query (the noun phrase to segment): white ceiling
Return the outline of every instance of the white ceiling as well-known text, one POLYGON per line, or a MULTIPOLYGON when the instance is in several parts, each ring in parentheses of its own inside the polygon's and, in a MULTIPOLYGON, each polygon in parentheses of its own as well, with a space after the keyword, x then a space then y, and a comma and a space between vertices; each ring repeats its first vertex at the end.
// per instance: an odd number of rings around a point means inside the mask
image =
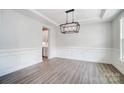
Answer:
MULTIPOLYGON (((75 17, 75 21, 77 21, 81 23, 81 24, 92 23, 97 22, 112 21, 114 18, 115 17, 120 13, 121 9, 75 9, 75 13, 74 11, 75 17)), ((65 11, 70 9, 37 9, 33 10, 33 11, 43 18, 44 18, 48 21, 55 25, 59 25, 63 23, 65 23, 65 17, 66 19, 65 11)), ((69 18, 71 18, 70 16, 69 14, 69 18)))

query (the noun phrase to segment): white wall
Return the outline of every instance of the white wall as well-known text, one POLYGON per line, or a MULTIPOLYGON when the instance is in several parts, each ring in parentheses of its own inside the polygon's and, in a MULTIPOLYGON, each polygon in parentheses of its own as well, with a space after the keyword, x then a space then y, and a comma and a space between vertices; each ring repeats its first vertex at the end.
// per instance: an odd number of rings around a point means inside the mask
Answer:
POLYGON ((119 71, 120 69, 120 73, 121 71, 124 75, 124 62, 121 62, 120 59, 120 20, 123 16, 124 18, 124 11, 122 11, 120 15, 119 15, 114 19, 112 23, 113 37, 113 48, 114 46, 113 53, 113 63, 112 63, 119 71))
POLYGON ((112 51, 112 34, 111 23, 107 22, 105 23, 101 23, 91 24, 81 25, 81 28, 79 33, 71 34, 62 34, 59 30, 56 34, 56 40, 57 52, 57 56, 60 57, 75 59, 82 60, 97 62, 99 62, 110 63, 111 59, 112 51))
POLYGON ((49 28, 50 29, 49 34, 49 58, 52 58, 56 56, 55 45, 55 33, 56 29, 49 24, 44 24, 45 22, 45 20, 41 21, 42 17, 39 21, 37 18, 40 18, 33 14, 31 13, 26 10, 13 10, 10 9, 6 10, 0 10, 0 76, 7 74, 12 72, 32 65, 37 63, 42 62, 42 27, 44 26, 49 28))
POLYGON ((41 46, 42 38, 42 24, 39 22, 29 17, 19 13, 20 12, 16 12, 13 10, 0 10, 0 76, 7 74, 12 72, 23 68, 40 62, 42 61, 42 50, 41 46))
POLYGON ((7 49, 24 48, 32 48, 41 47, 41 43, 42 39, 41 37, 42 33, 41 34, 42 26, 40 23, 40 22, 33 20, 30 18, 26 16, 25 16, 13 11, 14 10, 3 10, 2 23, 2 28, 3 28, 0 32, 0 49, 7 49))
POLYGON ((56 29, 56 28, 51 27, 49 31, 49 41, 48 39, 49 45, 48 44, 49 48, 49 58, 53 58, 56 57, 56 39, 55 35, 57 30, 56 29))
POLYGON ((112 48, 112 36, 111 23, 99 23, 95 24, 91 24, 81 25, 81 28, 79 33, 71 34, 64 34, 60 33, 60 32, 59 30, 56 36, 57 43, 56 44, 59 48, 59 46, 62 47, 87 47, 102 48, 112 48))

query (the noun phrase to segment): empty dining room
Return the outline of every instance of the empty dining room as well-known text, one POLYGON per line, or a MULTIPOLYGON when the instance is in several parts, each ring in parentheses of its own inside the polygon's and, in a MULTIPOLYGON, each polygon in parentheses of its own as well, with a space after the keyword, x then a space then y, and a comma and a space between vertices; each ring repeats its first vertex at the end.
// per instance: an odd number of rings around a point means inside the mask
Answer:
POLYGON ((124 84, 124 9, 0 9, 0 84, 124 84))

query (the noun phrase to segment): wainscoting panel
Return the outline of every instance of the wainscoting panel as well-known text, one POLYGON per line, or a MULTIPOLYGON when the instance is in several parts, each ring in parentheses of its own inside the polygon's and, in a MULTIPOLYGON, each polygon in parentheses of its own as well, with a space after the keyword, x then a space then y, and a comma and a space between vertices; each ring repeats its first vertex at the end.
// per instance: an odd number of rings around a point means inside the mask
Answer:
POLYGON ((42 49, 38 48, 25 48, 21 49, 12 49, 4 50, 0 50, 0 76, 2 76, 9 73, 16 71, 21 69, 32 65, 37 63, 42 62, 42 49))
POLYGON ((120 50, 118 49, 113 49, 113 60, 112 65, 115 66, 124 76, 124 61, 120 59, 120 50))
POLYGON ((86 61, 95 62, 102 63, 106 63, 111 64, 112 58, 112 50, 114 49, 108 48, 95 48, 81 47, 57 47, 57 57, 65 58, 74 59, 86 61))

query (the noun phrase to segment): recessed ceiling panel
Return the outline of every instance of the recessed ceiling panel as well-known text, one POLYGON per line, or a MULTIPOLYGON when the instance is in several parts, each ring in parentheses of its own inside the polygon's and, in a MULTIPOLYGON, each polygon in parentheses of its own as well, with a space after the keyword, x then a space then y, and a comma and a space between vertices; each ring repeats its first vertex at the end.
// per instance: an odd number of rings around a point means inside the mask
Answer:
MULTIPOLYGON (((111 21, 112 17, 113 17, 118 13, 119 13, 120 10, 118 9, 104 9, 105 11, 103 16, 106 16, 102 18, 101 19, 101 14, 103 9, 75 9, 74 16, 75 14, 74 18, 75 16, 75 21, 82 22, 84 23, 85 22, 87 23, 101 21, 111 21)), ((65 23, 66 19, 66 16, 65 11, 70 9, 37 9, 36 11, 40 12, 41 13, 50 19, 54 21, 59 25, 60 24, 65 23)), ((69 18, 71 18, 70 16, 72 15, 69 15, 69 18)))

